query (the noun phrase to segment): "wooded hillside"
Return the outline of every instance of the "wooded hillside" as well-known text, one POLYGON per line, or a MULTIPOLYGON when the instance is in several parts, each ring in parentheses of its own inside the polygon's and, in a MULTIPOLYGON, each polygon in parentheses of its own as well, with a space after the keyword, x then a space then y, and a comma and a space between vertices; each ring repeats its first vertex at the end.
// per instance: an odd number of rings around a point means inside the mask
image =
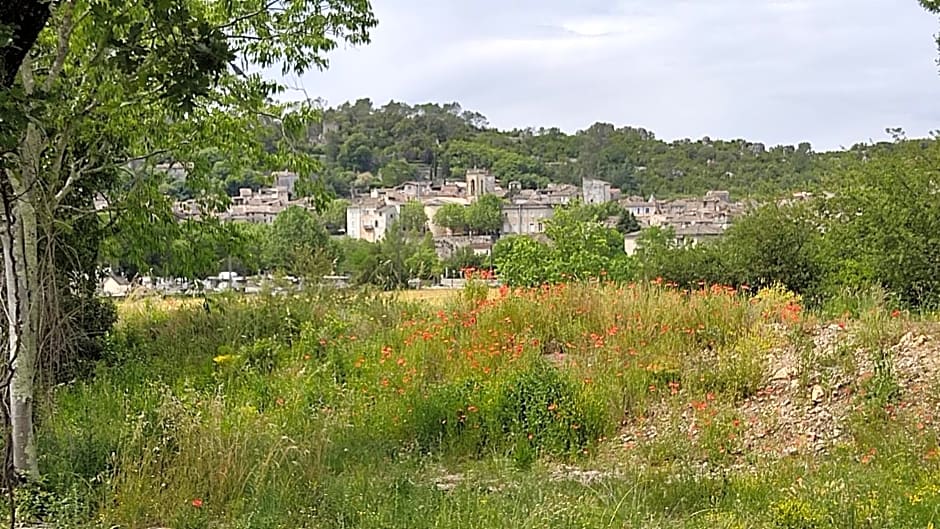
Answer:
MULTIPOLYGON (((336 196, 348 196, 353 188, 360 191, 379 186, 391 187, 415 178, 462 178, 465 169, 476 166, 490 168, 503 185, 515 179, 530 189, 552 182, 579 184, 582 177, 598 178, 612 183, 626 194, 663 197, 701 194, 710 189, 726 189, 740 197, 759 197, 813 188, 838 158, 846 153, 816 153, 810 144, 770 146, 745 140, 689 139, 667 142, 657 138, 651 130, 600 123, 571 135, 556 128, 503 131, 490 127, 484 115, 463 109, 458 103, 410 105, 392 102, 377 108, 370 100, 364 99, 325 110, 322 122, 309 130, 309 149, 324 160, 323 177, 336 196)), ((859 151, 867 147, 860 145, 851 150, 859 151)))

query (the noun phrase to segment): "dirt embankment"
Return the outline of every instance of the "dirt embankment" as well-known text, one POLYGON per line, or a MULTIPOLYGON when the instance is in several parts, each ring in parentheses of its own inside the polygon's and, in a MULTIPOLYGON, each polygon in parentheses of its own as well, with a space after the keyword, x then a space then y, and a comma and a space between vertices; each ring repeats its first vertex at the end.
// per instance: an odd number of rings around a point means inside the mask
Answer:
MULTIPOLYGON (((940 423, 940 328, 924 326, 911 327, 891 346, 874 349, 861 346, 858 336, 852 329, 835 324, 818 327, 802 346, 791 344, 767 353, 764 381, 760 389, 727 411, 739 419, 727 449, 739 457, 776 458, 799 455, 822 455, 839 444, 852 442, 852 413, 875 402, 881 404, 889 415, 903 414, 915 421, 919 429, 935 427, 940 423)), ((703 414, 691 406, 676 407, 675 402, 664 402, 641 420, 633 420, 622 430, 621 441, 628 446, 637 446, 669 435, 684 435, 694 444, 701 441, 703 414)))

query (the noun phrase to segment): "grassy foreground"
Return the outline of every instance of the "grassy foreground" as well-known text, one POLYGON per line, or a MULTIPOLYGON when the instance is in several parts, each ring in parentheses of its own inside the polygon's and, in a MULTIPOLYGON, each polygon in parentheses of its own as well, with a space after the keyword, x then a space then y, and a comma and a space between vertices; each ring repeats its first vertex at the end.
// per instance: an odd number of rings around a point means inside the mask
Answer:
POLYGON ((434 304, 371 295, 325 291, 290 297, 218 298, 208 305, 140 303, 125 308, 107 360, 92 379, 54 388, 42 404, 39 430, 43 486, 20 492, 20 514, 64 526, 149 528, 420 527, 780 527, 787 528, 940 526, 940 459, 937 445, 940 359, 931 324, 870 303, 853 316, 830 319, 805 312, 796 297, 776 290, 751 295, 717 287, 682 293, 664 286, 571 285, 496 293, 474 287, 434 304))

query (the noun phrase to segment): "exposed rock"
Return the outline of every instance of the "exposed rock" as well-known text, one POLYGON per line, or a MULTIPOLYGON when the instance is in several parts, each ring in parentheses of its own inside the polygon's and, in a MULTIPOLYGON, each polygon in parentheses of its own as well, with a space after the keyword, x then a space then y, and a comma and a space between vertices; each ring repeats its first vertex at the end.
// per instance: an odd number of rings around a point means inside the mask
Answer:
MULTIPOLYGON (((858 402, 859 392, 867 389, 868 382, 879 376, 891 376, 902 391, 892 409, 917 417, 921 428, 940 424, 940 352, 940 327, 922 323, 918 330, 906 333, 893 347, 872 351, 861 345, 851 329, 836 324, 818 327, 812 337, 812 350, 806 351, 794 346, 781 347, 767 351, 764 386, 736 406, 744 426, 738 438, 740 445, 732 448, 731 454, 742 452, 770 458, 799 455, 820 455, 841 444, 851 441, 846 422, 858 402)), ((693 408, 679 409, 664 401, 661 406, 645 411, 644 418, 625 424, 623 443, 630 446, 657 441, 658 437, 684 436, 695 442, 702 425, 693 408)))
POLYGON ((445 474, 434 479, 434 485, 439 490, 447 492, 454 490, 463 480, 463 475, 459 474, 445 474))
POLYGON ((940 382, 940 345, 926 335, 911 331, 904 335, 889 351, 893 358, 894 371, 900 386, 916 391, 927 388, 940 382))
POLYGON ((611 472, 595 470, 585 470, 575 467, 566 465, 562 465, 556 469, 551 473, 551 479, 555 481, 576 481, 584 485, 586 485, 606 479, 614 476, 611 472))
POLYGON ((811 394, 811 398, 814 404, 818 404, 822 402, 825 396, 825 390, 819 385, 817 384, 812 387, 811 394))

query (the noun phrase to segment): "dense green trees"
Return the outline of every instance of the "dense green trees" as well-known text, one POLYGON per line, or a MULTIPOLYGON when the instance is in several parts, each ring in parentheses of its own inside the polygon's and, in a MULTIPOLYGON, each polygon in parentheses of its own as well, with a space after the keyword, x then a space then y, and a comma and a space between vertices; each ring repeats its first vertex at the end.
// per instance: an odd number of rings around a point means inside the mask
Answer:
POLYGON ((173 237, 161 240, 144 255, 130 255, 127 249, 139 248, 126 239, 133 234, 122 234, 108 238, 103 249, 106 264, 127 275, 152 274, 163 277, 209 277, 230 269, 241 274, 285 274, 317 280, 324 275, 335 273, 349 275, 353 283, 359 285, 369 284, 388 289, 407 287, 410 279, 432 279, 441 273, 442 266, 436 252, 433 239, 425 230, 426 218, 419 202, 404 205, 401 221, 388 228, 385 239, 378 243, 331 237, 327 229, 331 221, 325 214, 318 214, 297 206, 290 207, 279 214, 272 224, 184 222, 175 228, 173 237))
POLYGON ((428 228, 428 219, 422 203, 416 200, 411 200, 401 206, 400 219, 400 225, 402 230, 409 233, 424 234, 428 228))
POLYGON ((441 264, 441 268, 451 272, 463 270, 469 268, 479 269, 489 264, 489 256, 477 254, 471 246, 463 246, 455 251, 449 258, 442 260, 441 264))
POLYGON ((374 285, 384 289, 390 290, 408 287, 409 279, 431 279, 441 273, 441 266, 430 234, 420 235, 415 232, 405 232, 399 223, 387 228, 385 239, 378 243, 371 243, 359 240, 344 239, 339 242, 339 261, 337 272, 349 275, 354 285, 374 285))
POLYGON ((313 151, 323 155, 326 161, 325 172, 335 191, 337 182, 359 186, 382 185, 396 185, 417 176, 419 166, 426 167, 432 176, 449 174, 448 161, 443 155, 449 141, 465 138, 482 129, 486 121, 478 114, 463 111, 458 104, 426 104, 413 106, 392 102, 377 112, 369 99, 350 102, 325 112, 322 123, 309 129, 308 141, 313 151), (381 175, 381 179, 356 183, 357 174, 366 172, 381 175))
POLYGON ((843 263, 833 270, 837 283, 848 284, 871 282, 879 284, 908 304, 933 307, 940 306, 940 197, 936 169, 940 163, 940 144, 934 141, 899 141, 890 153, 847 161, 840 171, 842 186, 837 195, 819 206, 826 228, 826 257, 830 263, 843 263))
POLYGON ((265 246, 266 260, 271 268, 293 275, 317 277, 331 272, 334 258, 330 250, 328 233, 320 220, 311 212, 298 206, 291 206, 279 214, 272 225, 265 246))
POLYGON ((809 144, 770 147, 741 140, 682 140, 666 143, 645 129, 599 123, 572 135, 556 129, 529 129, 501 131, 487 127, 483 116, 463 111, 457 103, 442 105, 429 104, 412 106, 395 102, 376 108, 370 100, 360 100, 325 111, 323 123, 312 128, 309 141, 311 151, 323 154, 325 161, 324 178, 338 195, 346 192, 350 186, 396 185, 413 178, 462 178, 467 168, 488 167, 505 187, 512 181, 519 181, 524 188, 544 187, 550 182, 579 184, 583 176, 604 179, 628 194, 667 196, 701 194, 710 189, 728 189, 740 196, 769 196, 786 190, 812 188, 818 181, 818 173, 829 164, 830 155, 815 153, 809 144), (371 173, 375 179, 355 183, 360 173, 371 173))
POLYGON ((631 258, 621 257, 613 248, 620 239, 596 221, 604 216, 580 204, 557 212, 547 231, 549 244, 521 238, 504 239, 496 246, 495 259, 502 280, 522 286, 562 280, 566 275, 578 279, 603 276, 633 280, 659 280, 686 288, 696 288, 701 284, 723 284, 759 288, 779 285, 800 294, 811 302, 825 303, 847 293, 858 293, 879 286, 901 305, 933 309, 940 304, 940 206, 935 168, 940 164, 940 142, 924 140, 900 140, 893 144, 858 146, 840 156, 825 183, 832 192, 807 201, 792 203, 768 203, 735 222, 720 240, 694 246, 678 244, 671 229, 648 228, 639 235, 637 253, 631 258))
POLYGON ((466 208, 465 215, 467 229, 472 233, 478 235, 483 234, 487 235, 498 234, 502 227, 502 201, 494 195, 484 195, 475 201, 468 207, 466 208))
POLYGON ((459 204, 445 204, 438 209, 434 216, 434 222, 436 225, 449 230, 455 234, 462 234, 468 231, 466 215, 466 207, 459 204))
POLYGON ((439 226, 450 230, 455 234, 494 235, 499 233, 502 228, 502 200, 494 195, 484 195, 467 206, 456 204, 446 204, 439 209, 435 215, 434 223, 439 226))
POLYGON ((532 286, 547 282, 556 282, 564 280, 611 279, 625 279, 632 277, 634 265, 624 251, 624 237, 617 230, 606 227, 595 216, 595 207, 576 204, 572 207, 556 210, 554 217, 547 222, 546 234, 551 242, 545 244, 523 236, 506 237, 500 240, 493 249, 493 257, 500 279, 508 284, 532 286))
POLYGON ((530 287, 548 283, 555 283, 561 280, 560 274, 554 260, 556 254, 550 246, 525 236, 516 236, 503 237, 496 243, 493 249, 493 260, 502 282, 509 285, 530 287))
MULTIPOLYGON (((731 227, 719 246, 722 266, 738 284, 748 284, 755 287, 764 287, 780 284, 793 291, 816 297, 822 294, 825 263, 821 260, 822 230, 811 206, 799 204, 783 207, 771 204, 758 209, 731 227)), ((722 281, 722 277, 712 277, 713 280, 722 281)))
POLYGON ((320 215, 324 223, 325 227, 330 234, 336 235, 345 233, 346 227, 346 211, 351 202, 344 199, 332 199, 325 208, 321 211, 320 215))
POLYGON ((611 269, 615 267, 615 261, 625 258, 623 236, 613 229, 605 227, 602 223, 595 221, 584 221, 577 218, 575 209, 562 209, 556 211, 554 216, 547 221, 546 234, 552 241, 552 246, 556 255, 555 260, 558 272, 574 279, 598 278, 608 274, 611 269))
POLYGON ((415 166, 401 159, 396 159, 390 161, 381 168, 380 175, 380 179, 382 186, 390 188, 398 186, 415 178, 417 172, 415 166))
POLYGON ((856 147, 836 165, 826 183, 832 194, 805 204, 795 204, 784 207, 766 206, 735 224, 719 246, 729 269, 734 270, 739 281, 759 285, 775 282, 819 300, 830 298, 842 292, 863 290, 875 285, 894 295, 899 303, 915 307, 936 307, 940 302, 940 206, 935 168, 940 164, 940 145, 936 141, 900 140, 895 143, 856 147))

